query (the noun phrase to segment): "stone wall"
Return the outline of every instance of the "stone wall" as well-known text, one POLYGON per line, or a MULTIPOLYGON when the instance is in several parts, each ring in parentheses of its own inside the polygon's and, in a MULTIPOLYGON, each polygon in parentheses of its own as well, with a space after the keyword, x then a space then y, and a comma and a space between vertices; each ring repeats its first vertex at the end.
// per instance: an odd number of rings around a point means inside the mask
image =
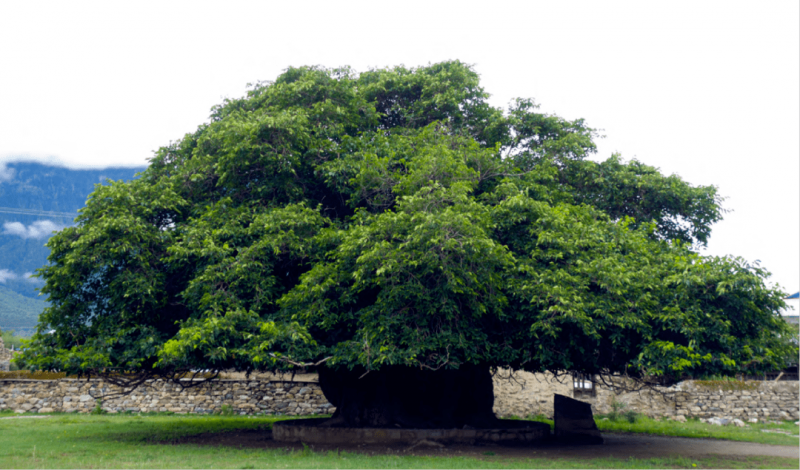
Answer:
POLYGON ((553 414, 553 395, 556 393, 590 403, 594 414, 613 412, 613 404, 618 403, 626 410, 632 410, 651 417, 678 416, 702 418, 721 417, 767 420, 800 418, 800 382, 796 381, 683 381, 671 387, 660 387, 635 391, 625 391, 633 388, 631 383, 607 379, 607 385, 600 383, 594 384, 594 395, 574 391, 571 377, 556 378, 551 374, 534 374, 516 371, 509 379, 509 372, 501 370, 495 375, 495 413, 499 416, 515 415, 520 417, 541 414, 551 418, 553 414))
POLYGON ((800 416, 800 381, 685 381, 667 388, 626 392, 600 386, 596 390, 596 397, 581 398, 592 404, 594 413, 606 413, 613 410, 612 405, 615 401, 624 405, 626 409, 630 409, 652 417, 659 416, 678 416, 702 418, 723 417, 766 420, 787 419, 797 420, 800 416))
POLYGON ((552 418, 553 414, 554 393, 572 397, 573 385, 570 377, 563 377, 557 378, 550 374, 534 374, 526 372, 512 372, 502 369, 494 375, 494 392, 495 396, 494 411, 496 415, 503 417, 512 416, 523 417, 541 415, 552 418))
MULTIPOLYGON (((326 400, 314 378, 303 376, 302 380, 249 379, 217 380, 186 389, 170 382, 152 381, 125 396, 106 396, 119 391, 116 387, 97 380, 64 379, 48 381, 0 379, 0 410, 9 409, 21 412, 89 412, 97 406, 97 398, 102 397, 101 407, 110 412, 131 411, 136 412, 169 411, 179 413, 210 413, 223 411, 223 406, 238 414, 270 414, 293 415, 328 414, 336 410, 326 400)), ((591 403, 594 414, 611 412, 613 403, 621 403, 628 409, 650 416, 677 416, 707 418, 712 416, 766 420, 800 418, 799 407, 800 385, 797 381, 771 382, 750 381, 742 382, 717 382, 687 381, 668 388, 625 392, 598 385, 595 396, 574 396, 572 378, 560 379, 548 374, 513 373, 501 370, 494 376, 495 412, 500 417, 541 415, 553 417, 553 395, 557 393, 591 403)))
POLYGON ((336 410, 324 398, 318 385, 313 382, 256 381, 236 380, 217 380, 194 387, 184 388, 174 383, 162 381, 151 381, 125 396, 111 396, 120 389, 100 380, 71 379, 41 380, 0 379, 0 410, 7 409, 23 412, 88 412, 96 408, 99 399, 103 409, 112 413, 123 411, 143 412, 208 413, 224 411, 223 406, 227 405, 232 412, 239 414, 255 414, 259 413, 289 415, 328 414, 336 410))

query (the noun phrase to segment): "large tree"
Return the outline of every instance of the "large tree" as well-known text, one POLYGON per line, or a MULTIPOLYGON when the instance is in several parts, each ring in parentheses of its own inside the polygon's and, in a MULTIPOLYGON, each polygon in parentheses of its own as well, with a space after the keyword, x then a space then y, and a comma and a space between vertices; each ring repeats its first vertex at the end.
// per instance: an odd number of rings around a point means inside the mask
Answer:
POLYGON ((284 370, 304 366, 318 369, 324 394, 338 409, 330 425, 383 426, 487 426, 493 422, 491 371, 500 366, 516 370, 621 374, 644 381, 666 383, 687 376, 757 372, 778 367, 785 354, 781 293, 764 285, 767 272, 740 259, 704 257, 698 254, 723 211, 715 187, 697 187, 636 161, 626 162, 616 156, 599 163, 586 158, 595 152, 595 131, 583 122, 540 113, 532 100, 516 99, 505 112, 489 105, 476 72, 458 61, 424 67, 383 69, 356 74, 349 69, 291 68, 274 81, 255 84, 244 98, 228 100, 213 109, 209 122, 158 152, 138 179, 96 187, 75 224, 51 238, 49 264, 40 270, 51 305, 41 317, 38 331, 24 357, 30 367, 97 375, 127 373, 139 380, 203 369, 284 370))

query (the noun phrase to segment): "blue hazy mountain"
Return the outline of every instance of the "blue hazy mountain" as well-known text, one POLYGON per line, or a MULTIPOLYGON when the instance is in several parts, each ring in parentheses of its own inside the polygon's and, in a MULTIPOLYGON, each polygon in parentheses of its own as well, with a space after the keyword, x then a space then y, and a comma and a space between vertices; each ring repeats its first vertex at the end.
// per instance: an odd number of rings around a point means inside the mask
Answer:
POLYGON ((37 316, 46 305, 36 290, 43 282, 28 277, 46 263, 49 250, 44 246, 53 231, 71 225, 79 209, 84 206, 87 198, 97 184, 102 184, 108 180, 132 180, 136 173, 143 171, 145 167, 131 168, 73 169, 33 162, 0 163, 0 329, 17 329, 35 325, 37 316))

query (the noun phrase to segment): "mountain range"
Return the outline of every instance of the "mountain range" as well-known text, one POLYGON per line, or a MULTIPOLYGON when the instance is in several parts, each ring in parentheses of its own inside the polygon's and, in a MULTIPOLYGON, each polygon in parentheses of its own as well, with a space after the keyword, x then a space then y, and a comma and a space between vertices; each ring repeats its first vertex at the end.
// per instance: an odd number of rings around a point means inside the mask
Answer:
POLYGON ((36 270, 46 264, 49 251, 45 244, 53 232, 72 225, 79 209, 84 206, 88 196, 98 184, 102 184, 108 180, 131 180, 139 172, 143 171, 144 167, 130 168, 74 169, 34 162, 0 162, 0 330, 13 329, 19 334, 28 335, 37 323, 38 316, 47 305, 46 299, 38 295, 37 289, 43 285, 42 281, 32 276, 36 270))

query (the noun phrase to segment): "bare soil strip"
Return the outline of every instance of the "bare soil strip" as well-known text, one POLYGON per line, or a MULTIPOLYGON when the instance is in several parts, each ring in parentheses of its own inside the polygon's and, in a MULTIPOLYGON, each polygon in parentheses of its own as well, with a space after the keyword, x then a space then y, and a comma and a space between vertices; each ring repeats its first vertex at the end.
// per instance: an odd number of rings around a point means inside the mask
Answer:
MULTIPOLYGON (((406 446, 394 445, 360 445, 356 443, 346 446, 314 445, 309 447, 316 452, 342 451, 366 454, 417 455, 484 457, 489 453, 497 457, 522 458, 611 458, 626 459, 631 457, 638 458, 675 457, 698 458, 717 456, 731 457, 736 456, 774 456, 800 459, 800 449, 796 447, 724 440, 616 433, 603 433, 604 445, 570 445, 551 443, 522 447, 509 447, 493 445, 477 446, 454 445, 448 446, 419 444, 406 446)), ((175 442, 211 446, 298 450, 304 450, 301 444, 290 444, 273 441, 270 431, 243 430, 225 433, 207 433, 183 438, 175 442)))

